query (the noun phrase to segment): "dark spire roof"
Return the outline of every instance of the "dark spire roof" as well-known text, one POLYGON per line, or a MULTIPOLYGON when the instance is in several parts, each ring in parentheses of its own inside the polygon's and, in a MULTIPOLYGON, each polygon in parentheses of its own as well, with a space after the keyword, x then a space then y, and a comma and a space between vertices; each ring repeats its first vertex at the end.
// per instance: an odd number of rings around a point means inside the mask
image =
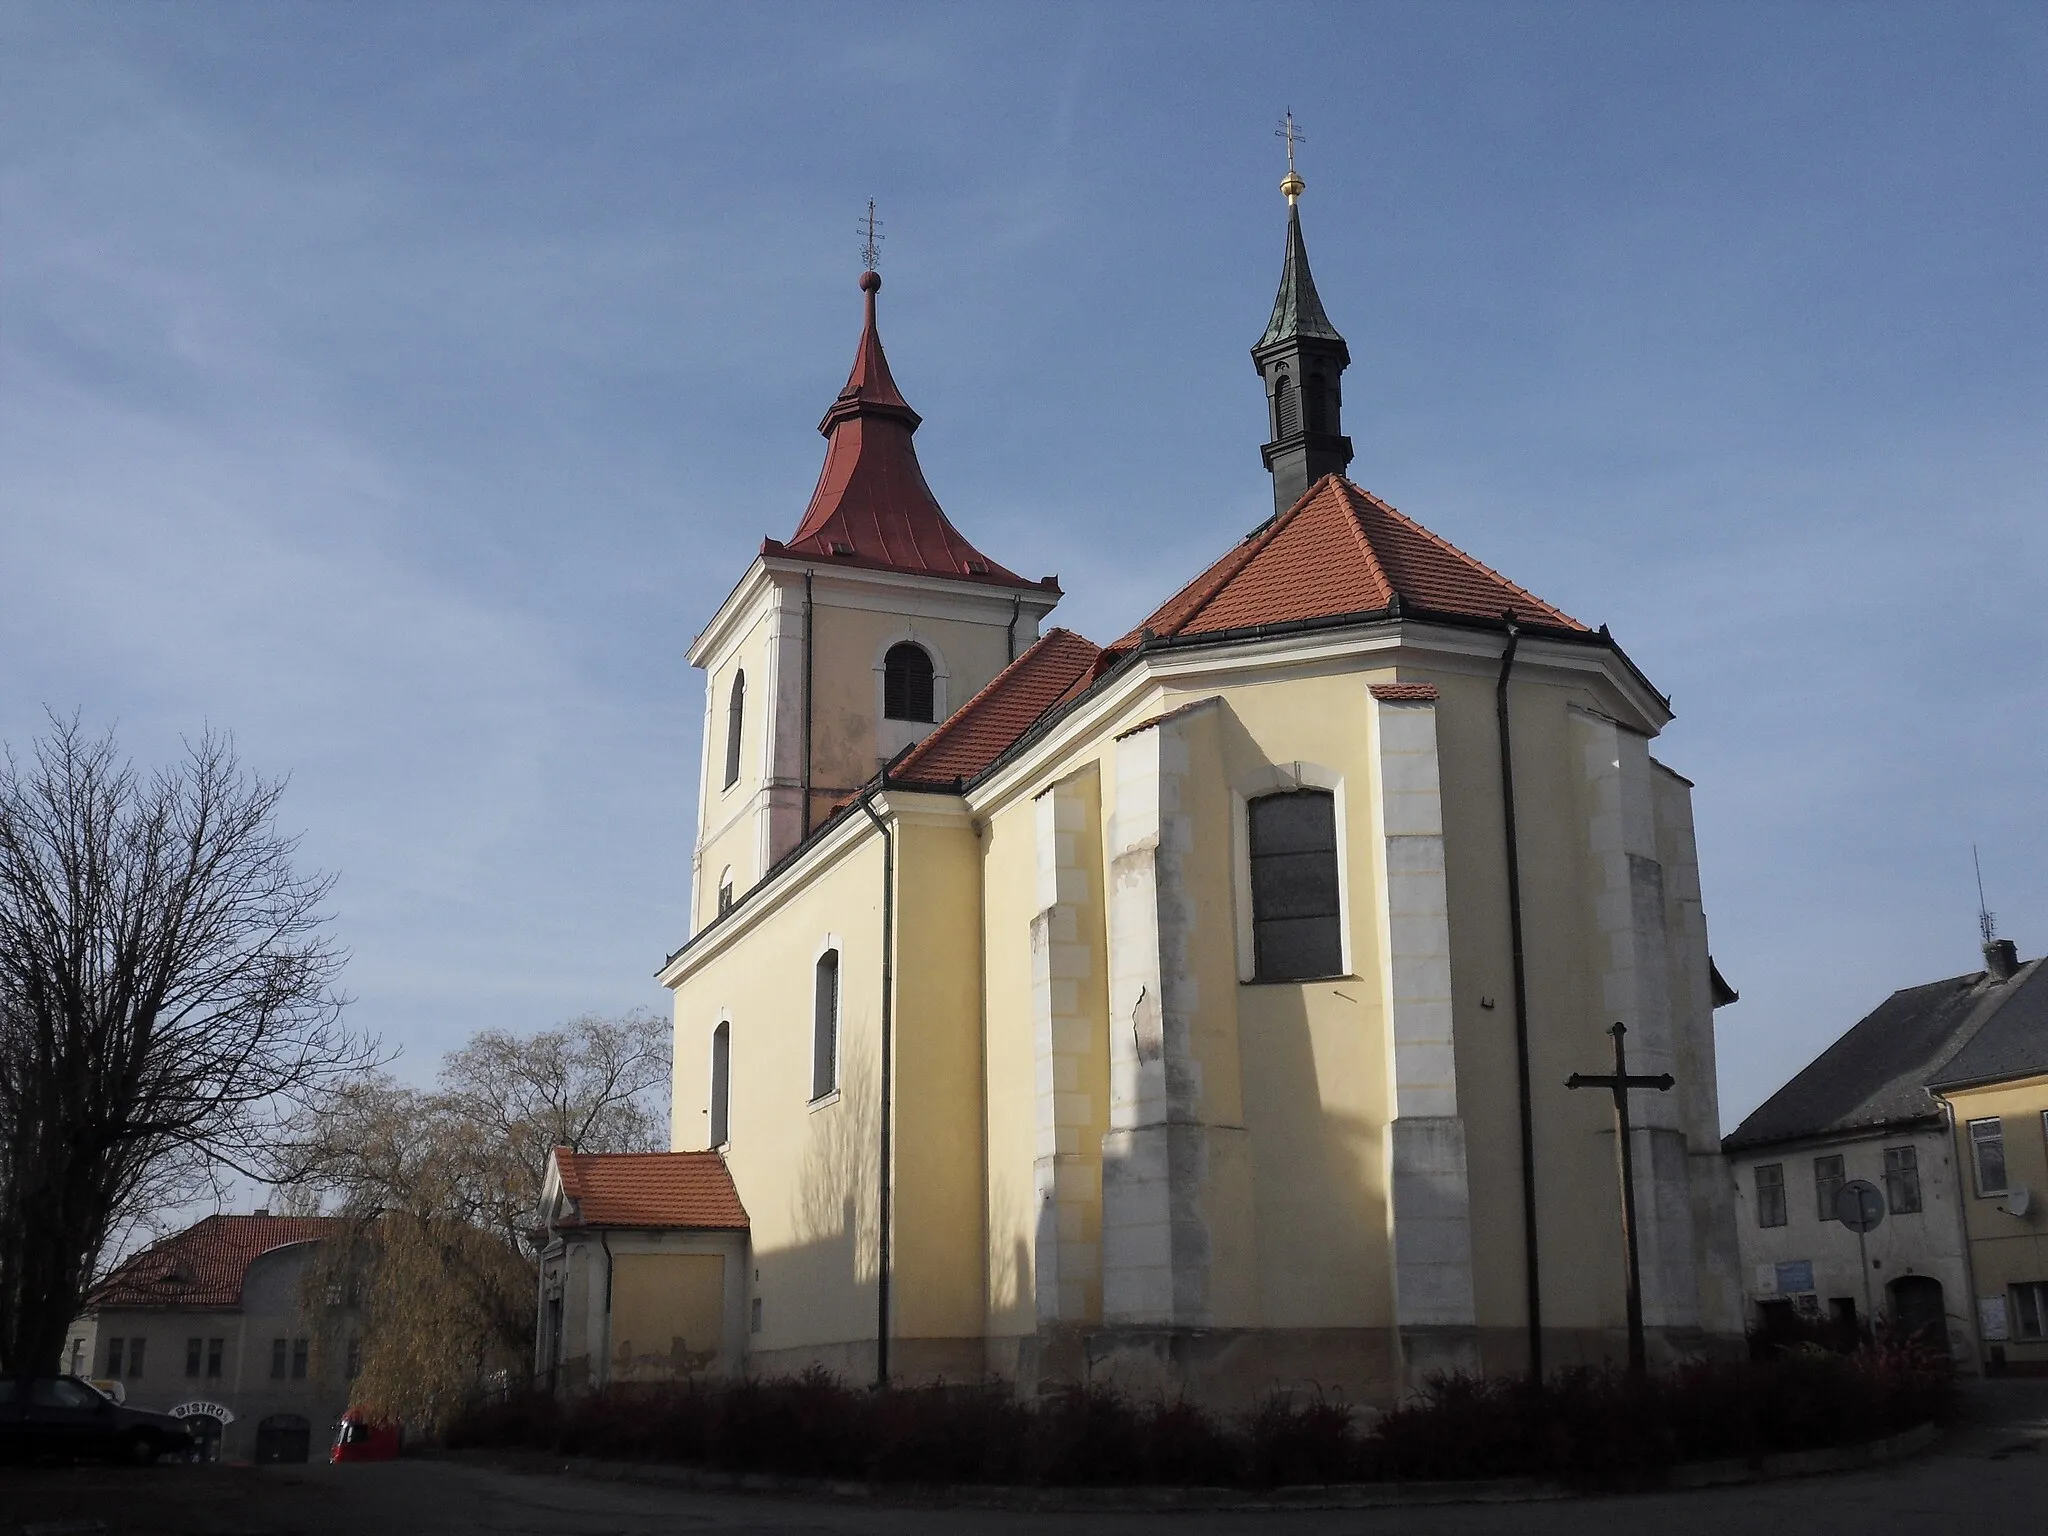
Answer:
POLYGON ((829 444, 819 481, 799 527, 786 544, 764 540, 763 552, 1015 586, 1057 586, 1056 581, 1030 582, 985 557, 950 523, 924 480, 911 438, 921 421, 894 383, 879 336, 875 311, 880 275, 868 270, 859 281, 865 296, 865 322, 848 380, 819 425, 829 444))
POLYGON ((1290 197, 1286 251, 1280 283, 1268 327, 1256 346, 1260 348, 1302 337, 1336 341, 1343 340, 1325 312, 1315 286, 1305 248, 1297 202, 1290 197))

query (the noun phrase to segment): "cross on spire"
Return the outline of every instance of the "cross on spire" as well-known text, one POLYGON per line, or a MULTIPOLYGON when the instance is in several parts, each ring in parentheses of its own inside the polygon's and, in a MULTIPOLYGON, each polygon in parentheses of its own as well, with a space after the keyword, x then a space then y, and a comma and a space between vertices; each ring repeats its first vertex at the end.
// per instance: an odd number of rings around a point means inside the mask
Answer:
POLYGON ((1292 206, 1305 186, 1295 167, 1295 152, 1297 145, 1306 142, 1306 136, 1300 129, 1288 108, 1274 134, 1285 141, 1288 169, 1279 188, 1292 206))
POLYGON ((879 245, 885 237, 880 232, 882 226, 876 215, 876 201, 872 197, 867 200, 866 218, 857 226, 857 231, 863 235, 861 250, 865 272, 878 272, 879 245))

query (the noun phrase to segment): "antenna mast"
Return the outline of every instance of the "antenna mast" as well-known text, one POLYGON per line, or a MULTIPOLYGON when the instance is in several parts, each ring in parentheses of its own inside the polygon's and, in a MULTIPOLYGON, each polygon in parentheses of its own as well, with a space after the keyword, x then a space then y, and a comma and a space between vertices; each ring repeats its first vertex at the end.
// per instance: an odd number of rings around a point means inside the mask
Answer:
POLYGON ((857 231, 863 235, 861 250, 865 272, 878 272, 879 246, 885 237, 880 232, 882 225, 876 215, 876 202, 872 197, 867 200, 866 218, 857 226, 857 231))
POLYGON ((1978 918, 1982 942, 1988 946, 1994 941, 1996 935, 1995 926, 1995 915, 1987 907, 1982 879, 1981 862, 1977 845, 1973 843, 1972 851, 1979 899, 1979 911, 1978 918))

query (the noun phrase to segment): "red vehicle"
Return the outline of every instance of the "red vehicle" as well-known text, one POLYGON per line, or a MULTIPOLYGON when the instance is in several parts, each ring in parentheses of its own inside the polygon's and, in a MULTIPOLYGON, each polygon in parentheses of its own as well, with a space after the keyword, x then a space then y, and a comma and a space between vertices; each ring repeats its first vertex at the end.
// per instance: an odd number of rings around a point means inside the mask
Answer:
POLYGON ((401 1423, 372 1421, 352 1408, 343 1415, 330 1456, 331 1463, 393 1460, 401 1455, 404 1428, 401 1423))

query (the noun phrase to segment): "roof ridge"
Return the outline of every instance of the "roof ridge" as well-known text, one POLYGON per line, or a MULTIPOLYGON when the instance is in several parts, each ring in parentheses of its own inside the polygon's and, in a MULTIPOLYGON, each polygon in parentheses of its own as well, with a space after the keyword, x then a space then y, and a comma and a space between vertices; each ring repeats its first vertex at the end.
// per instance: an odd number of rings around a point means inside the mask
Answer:
POLYGON ((1341 475, 1348 486, 1378 509, 1449 554, 1470 564, 1530 603, 1570 627, 1583 630, 1588 627, 1395 507, 1391 504, 1341 475))
POLYGON ((1353 502, 1353 496, 1364 496, 1368 494, 1340 473, 1332 472, 1314 488, 1319 490, 1324 481, 1332 481, 1336 483, 1339 498, 1345 503, 1346 518, 1371 572, 1392 599, 1398 597, 1398 589, 1366 532, 1359 514, 1360 510, 1353 502))

